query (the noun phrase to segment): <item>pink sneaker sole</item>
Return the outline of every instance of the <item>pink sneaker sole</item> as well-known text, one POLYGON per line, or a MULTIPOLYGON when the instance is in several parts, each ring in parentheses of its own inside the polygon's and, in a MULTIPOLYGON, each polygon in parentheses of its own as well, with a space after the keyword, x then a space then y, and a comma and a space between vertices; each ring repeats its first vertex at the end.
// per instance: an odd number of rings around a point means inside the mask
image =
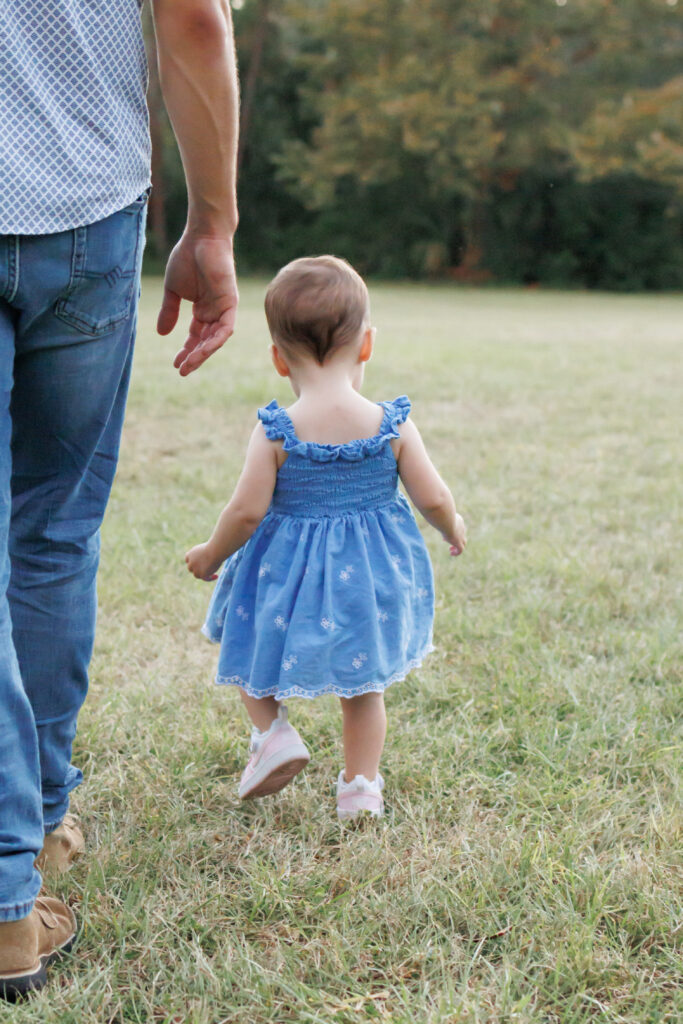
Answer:
POLYGON ((281 791, 308 763, 311 757, 306 753, 299 756, 291 757, 283 763, 278 761, 277 755, 265 762, 248 781, 246 790, 240 789, 239 795, 242 800, 259 798, 281 791))

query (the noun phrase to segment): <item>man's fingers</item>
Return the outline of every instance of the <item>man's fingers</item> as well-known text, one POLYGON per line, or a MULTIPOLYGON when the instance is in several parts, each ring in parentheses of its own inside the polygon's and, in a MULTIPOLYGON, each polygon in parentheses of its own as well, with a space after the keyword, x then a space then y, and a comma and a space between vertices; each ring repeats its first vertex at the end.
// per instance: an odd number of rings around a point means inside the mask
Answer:
POLYGON ((188 339, 182 349, 178 351, 174 359, 173 364, 174 368, 178 369, 185 360, 192 347, 192 343, 190 343, 190 339, 188 339))
POLYGON ((157 332, 161 335, 165 335, 171 332, 177 323, 181 301, 180 296, 165 287, 162 304, 157 321, 157 332))
POLYGON ((191 336, 187 339, 184 346, 177 355, 173 365, 178 368, 181 376, 186 376, 195 370, 212 355, 224 345, 233 332, 234 316, 216 324, 204 325, 205 329, 201 331, 202 341, 191 336))
POLYGON ((204 326, 193 317, 188 330, 188 335, 183 346, 176 355, 174 359, 174 367, 179 368, 189 353, 202 342, 202 330, 204 326))
POLYGON ((180 376, 186 376, 197 369, 226 342, 229 336, 226 332, 225 336, 219 339, 214 339, 210 342, 202 342, 190 351, 183 350, 178 355, 174 364, 179 370, 180 376))

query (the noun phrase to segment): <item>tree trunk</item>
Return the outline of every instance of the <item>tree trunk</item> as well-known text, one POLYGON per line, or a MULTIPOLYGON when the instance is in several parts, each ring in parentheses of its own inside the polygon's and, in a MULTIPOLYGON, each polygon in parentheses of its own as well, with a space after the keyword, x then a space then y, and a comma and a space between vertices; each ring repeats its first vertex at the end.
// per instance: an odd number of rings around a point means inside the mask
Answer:
POLYGON ((149 204, 149 225, 153 240, 155 255, 165 260, 169 252, 166 201, 166 188, 164 168, 165 128, 165 113, 158 72, 155 38, 149 13, 144 22, 146 44, 148 53, 149 73, 148 103, 152 149, 152 177, 153 187, 149 204))
POLYGON ((261 0, 259 7, 250 50, 249 63, 242 96, 239 138, 237 160, 237 168, 239 173, 246 152, 256 90, 263 60, 263 51, 269 20, 271 0, 261 0))
POLYGON ((484 254, 484 235, 486 204, 486 198, 484 192, 479 192, 470 202, 465 216, 464 227, 465 241, 461 260, 458 266, 453 269, 452 276, 457 280, 474 284, 484 282, 491 279, 491 272, 480 265, 484 254))

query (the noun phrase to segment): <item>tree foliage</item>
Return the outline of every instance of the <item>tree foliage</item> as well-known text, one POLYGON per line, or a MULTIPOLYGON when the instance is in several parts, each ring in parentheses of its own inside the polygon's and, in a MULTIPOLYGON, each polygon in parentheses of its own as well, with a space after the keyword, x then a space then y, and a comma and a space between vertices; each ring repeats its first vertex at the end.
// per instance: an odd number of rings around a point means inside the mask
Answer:
POLYGON ((284 6, 289 20, 305 28, 309 46, 297 58, 307 74, 301 97, 317 124, 310 140, 288 139, 281 160, 282 171, 307 202, 323 206, 331 201, 337 180, 350 175, 363 183, 388 182, 401 174, 406 155, 424 160, 424 187, 478 197, 484 187, 550 160, 575 161, 582 149, 582 167, 596 173, 625 169, 640 173, 659 168, 652 156, 652 117, 657 123, 658 148, 671 152, 670 166, 681 141, 681 117, 677 117, 683 79, 669 78, 679 68, 683 45, 682 25, 665 0, 569 0, 564 4, 534 0, 384 0, 291 0, 284 6), (620 105, 624 112, 615 124, 614 107, 620 105), (608 119, 613 123, 612 133, 603 132, 608 119))
MULTIPOLYGON (((534 221, 546 207, 543 184, 557 182, 565 201, 574 189, 576 213, 594 194, 588 183, 598 180, 649 209, 653 181, 668 219, 658 235, 680 249, 680 213, 673 190, 683 190, 683 82, 680 60, 683 49, 683 21, 677 0, 421 0, 246 0, 235 13, 244 96, 240 192, 242 249, 252 263, 272 264, 304 251, 334 247, 367 270, 388 274, 449 271, 471 277, 488 269, 498 276, 511 277, 487 249, 506 222, 513 238, 520 228, 509 221, 535 200, 534 221)), ((577 271, 575 258, 559 260, 570 278, 586 282, 592 274, 577 271)), ((670 263, 661 280, 673 279, 670 263)), ((632 285, 639 274, 623 274, 632 285)))

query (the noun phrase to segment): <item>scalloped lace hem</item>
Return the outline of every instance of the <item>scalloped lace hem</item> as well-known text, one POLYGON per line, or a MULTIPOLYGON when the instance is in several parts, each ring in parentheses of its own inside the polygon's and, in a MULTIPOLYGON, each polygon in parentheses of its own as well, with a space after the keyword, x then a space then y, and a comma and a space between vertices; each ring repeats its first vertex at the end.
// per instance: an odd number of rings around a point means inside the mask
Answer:
MULTIPOLYGON (((272 696, 279 700, 285 700, 291 697, 301 697, 311 699, 324 695, 331 694, 341 697, 352 697, 371 692, 382 693, 391 685, 406 678, 409 673, 420 666, 425 658, 436 649, 431 642, 418 657, 413 659, 383 683, 371 682, 357 685, 352 688, 344 688, 333 683, 327 684, 319 689, 313 691, 297 686, 292 686, 280 689, 277 685, 266 689, 258 689, 253 687, 245 680, 238 676, 223 676, 217 674, 214 681, 218 685, 234 685, 244 690, 247 695, 257 698, 262 698, 272 696)), ((209 636, 208 632, 203 631, 205 636, 209 636)))

